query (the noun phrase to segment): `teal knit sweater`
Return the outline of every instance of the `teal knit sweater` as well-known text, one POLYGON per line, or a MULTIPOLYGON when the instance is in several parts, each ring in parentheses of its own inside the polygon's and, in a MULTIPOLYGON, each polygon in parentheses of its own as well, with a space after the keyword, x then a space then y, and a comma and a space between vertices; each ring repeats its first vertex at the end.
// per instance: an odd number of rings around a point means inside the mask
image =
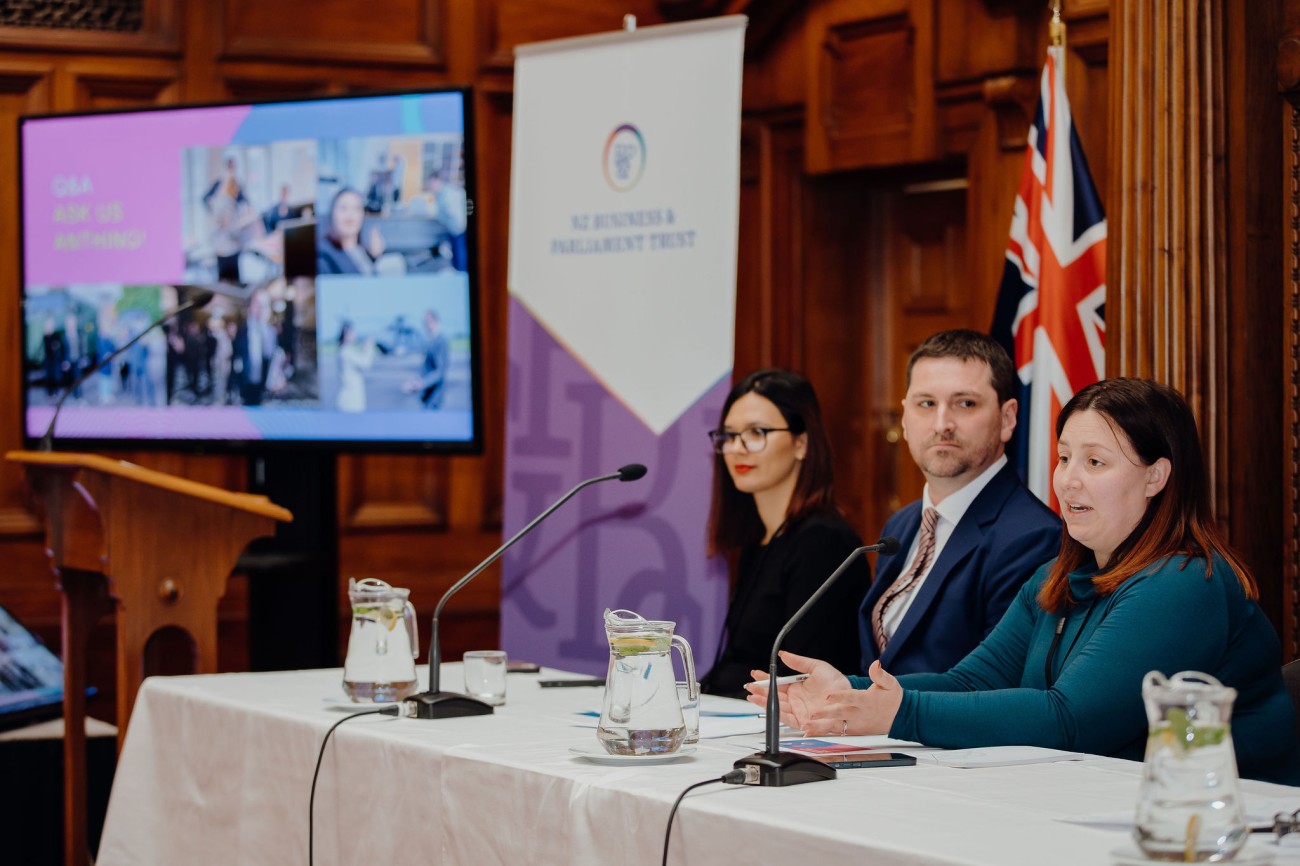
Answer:
MULTIPOLYGON (((1041 610, 1036 598, 1052 563, 1044 565, 1023 588, 989 638, 945 674, 919 673, 898 677, 905 693, 889 736, 947 748, 1030 745, 1142 760, 1148 728, 1140 681, 1148 671, 1159 670, 1168 675, 1188 669, 1208 673, 1237 690, 1231 729, 1241 776, 1300 786, 1300 762, 1293 708, 1281 677, 1279 640, 1259 606, 1248 598, 1228 565, 1217 556, 1208 579, 1203 558, 1180 556, 1164 559, 1128 580, 1108 596, 1097 596, 1092 581, 1095 569, 1070 574, 1070 590, 1076 603, 1064 613, 1065 625, 1053 659, 1048 654, 1061 615, 1041 610)), ((868 688, 869 678, 849 677, 855 688, 868 688)))

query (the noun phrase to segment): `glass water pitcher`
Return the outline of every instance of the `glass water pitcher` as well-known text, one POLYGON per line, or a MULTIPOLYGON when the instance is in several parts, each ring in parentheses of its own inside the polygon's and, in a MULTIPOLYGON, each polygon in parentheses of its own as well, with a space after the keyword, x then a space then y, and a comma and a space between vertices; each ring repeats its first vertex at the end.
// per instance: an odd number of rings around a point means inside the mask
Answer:
POLYGON ((354 703, 400 701, 416 691, 415 659, 418 654, 418 638, 414 608, 408 600, 410 590, 392 586, 381 580, 369 578, 358 581, 353 577, 349 581, 349 596, 352 608, 351 628, 344 667, 343 688, 354 703))
POLYGON ((1230 719, 1236 692, 1208 674, 1184 671, 1168 678, 1154 670, 1143 679, 1143 694, 1150 727, 1136 810, 1134 836, 1143 853, 1151 859, 1183 862, 1231 860, 1246 842, 1247 830, 1240 798, 1230 719))
POLYGON ((676 623, 669 621, 650 621, 627 610, 606 611, 604 617, 610 648, 610 657, 601 716, 597 730, 598 739, 609 753, 619 755, 644 755, 672 753, 680 748, 687 735, 677 690, 670 649, 675 646, 682 656, 692 701, 699 697, 691 648, 685 639, 673 633, 676 623))

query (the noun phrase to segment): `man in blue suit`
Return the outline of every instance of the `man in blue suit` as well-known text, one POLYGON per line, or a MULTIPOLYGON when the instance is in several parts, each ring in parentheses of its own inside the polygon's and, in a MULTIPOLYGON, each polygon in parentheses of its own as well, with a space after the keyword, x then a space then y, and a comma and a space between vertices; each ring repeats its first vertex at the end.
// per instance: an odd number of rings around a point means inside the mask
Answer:
POLYGON ((923 497, 900 510, 886 522, 882 534, 900 539, 900 552, 877 559, 876 578, 860 608, 860 635, 863 673, 876 658, 891 674, 946 671, 982 641, 995 626, 1024 582, 1060 549, 1060 519, 1024 486, 1003 452, 1015 428, 1017 410, 1015 368, 1003 348, 990 337, 970 330, 951 330, 932 335, 914 351, 908 363, 902 426, 911 454, 927 480, 923 497))

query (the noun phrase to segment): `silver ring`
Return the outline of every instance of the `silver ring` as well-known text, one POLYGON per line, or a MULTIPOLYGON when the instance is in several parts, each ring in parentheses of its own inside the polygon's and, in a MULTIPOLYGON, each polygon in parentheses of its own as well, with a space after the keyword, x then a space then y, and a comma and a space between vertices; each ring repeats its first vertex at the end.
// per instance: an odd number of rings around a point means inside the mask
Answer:
POLYGON ((847 731, 849 722, 846 718, 843 722, 842 731, 841 729, 840 736, 842 737, 847 735, 847 731))

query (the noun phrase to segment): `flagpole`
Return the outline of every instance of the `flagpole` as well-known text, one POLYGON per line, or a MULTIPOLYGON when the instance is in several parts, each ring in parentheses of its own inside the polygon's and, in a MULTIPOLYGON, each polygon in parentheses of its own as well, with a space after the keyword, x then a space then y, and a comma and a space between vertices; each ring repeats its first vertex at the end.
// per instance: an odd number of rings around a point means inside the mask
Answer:
MULTIPOLYGON (((1064 49, 1066 42, 1066 26, 1061 17, 1061 0, 1053 0, 1052 11, 1052 18, 1049 27, 1049 39, 1051 47, 1064 49)), ((1064 74, 1063 68, 1060 74, 1064 74)))

